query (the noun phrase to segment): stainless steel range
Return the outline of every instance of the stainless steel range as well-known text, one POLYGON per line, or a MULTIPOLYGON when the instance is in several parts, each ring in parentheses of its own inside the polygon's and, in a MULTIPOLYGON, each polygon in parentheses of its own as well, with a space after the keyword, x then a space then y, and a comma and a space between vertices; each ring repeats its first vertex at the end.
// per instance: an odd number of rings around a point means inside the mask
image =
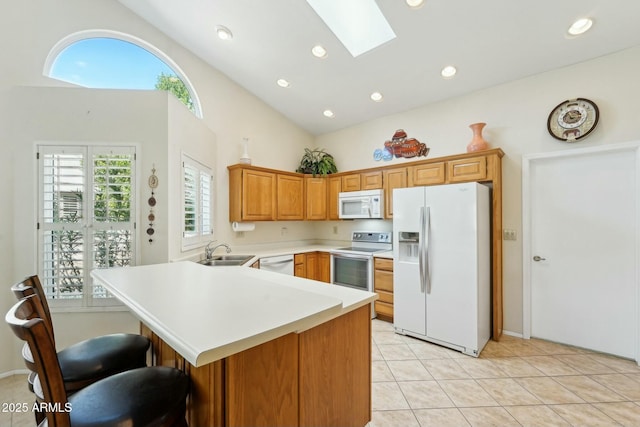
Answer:
POLYGON ((335 249, 331 251, 331 283, 352 288, 373 292, 373 274, 374 270, 373 259, 374 253, 378 252, 387 251, 392 249, 392 232, 374 232, 358 231, 352 233, 352 246, 348 247, 335 249))

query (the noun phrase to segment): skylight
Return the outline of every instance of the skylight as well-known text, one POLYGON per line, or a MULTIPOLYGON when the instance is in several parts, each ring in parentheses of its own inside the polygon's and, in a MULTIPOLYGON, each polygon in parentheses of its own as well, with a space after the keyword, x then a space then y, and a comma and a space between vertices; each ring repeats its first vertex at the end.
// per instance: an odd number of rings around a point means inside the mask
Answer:
POLYGON ((356 57, 385 43, 395 38, 395 34, 374 0, 305 0, 309 4, 352 55, 356 57))

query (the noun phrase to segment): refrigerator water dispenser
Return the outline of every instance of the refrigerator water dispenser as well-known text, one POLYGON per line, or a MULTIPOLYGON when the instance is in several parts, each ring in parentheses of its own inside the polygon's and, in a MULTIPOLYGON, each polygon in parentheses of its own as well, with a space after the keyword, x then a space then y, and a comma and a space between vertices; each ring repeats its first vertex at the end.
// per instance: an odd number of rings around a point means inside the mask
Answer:
POLYGON ((419 232, 404 232, 400 231, 398 236, 399 240, 399 261, 404 262, 418 262, 419 250, 419 232))

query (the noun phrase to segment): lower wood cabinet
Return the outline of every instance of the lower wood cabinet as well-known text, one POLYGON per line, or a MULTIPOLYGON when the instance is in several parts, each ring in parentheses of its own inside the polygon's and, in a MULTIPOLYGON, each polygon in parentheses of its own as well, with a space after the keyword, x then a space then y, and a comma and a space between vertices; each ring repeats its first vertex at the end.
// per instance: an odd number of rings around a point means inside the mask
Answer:
POLYGON ((294 255, 294 276, 330 283, 330 254, 327 252, 316 251, 314 252, 302 253, 294 255))
POLYGON ((291 333, 202 366, 196 367, 192 365, 145 325, 141 323, 141 333, 152 341, 149 365, 175 367, 190 377, 190 390, 187 400, 187 423, 192 426, 234 427, 249 426, 325 426, 329 427, 364 426, 371 421, 371 328, 370 309, 368 304, 300 333, 291 333))
POLYGON ((393 260, 384 258, 374 258, 374 291, 379 295, 379 299, 375 301, 374 306, 377 317, 386 321, 393 322, 394 309, 393 306, 393 260))

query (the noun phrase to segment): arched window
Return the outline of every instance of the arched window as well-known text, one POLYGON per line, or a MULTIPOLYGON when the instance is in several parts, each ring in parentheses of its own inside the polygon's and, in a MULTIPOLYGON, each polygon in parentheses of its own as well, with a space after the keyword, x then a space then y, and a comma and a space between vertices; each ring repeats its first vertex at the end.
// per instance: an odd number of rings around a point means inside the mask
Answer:
POLYGON ((95 88, 159 90, 169 90, 198 117, 202 118, 200 103, 196 93, 189 80, 176 63, 158 49, 146 42, 133 36, 119 32, 104 30, 89 30, 72 34, 59 41, 50 52, 45 62, 44 75, 56 79, 86 87, 95 88))

